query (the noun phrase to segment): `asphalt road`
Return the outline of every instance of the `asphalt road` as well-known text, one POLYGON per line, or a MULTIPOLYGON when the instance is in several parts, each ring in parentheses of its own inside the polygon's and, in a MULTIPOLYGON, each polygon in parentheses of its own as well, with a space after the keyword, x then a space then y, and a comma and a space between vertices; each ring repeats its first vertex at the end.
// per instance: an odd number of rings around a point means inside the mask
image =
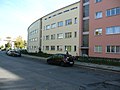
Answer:
POLYGON ((7 56, 5 53, 5 52, 0 51, 0 90, 120 90, 120 73, 118 72, 111 72, 94 69, 91 69, 74 66, 72 67, 63 67, 52 65, 48 65, 46 62, 42 61, 37 61, 39 60, 23 57, 15 57, 7 56))

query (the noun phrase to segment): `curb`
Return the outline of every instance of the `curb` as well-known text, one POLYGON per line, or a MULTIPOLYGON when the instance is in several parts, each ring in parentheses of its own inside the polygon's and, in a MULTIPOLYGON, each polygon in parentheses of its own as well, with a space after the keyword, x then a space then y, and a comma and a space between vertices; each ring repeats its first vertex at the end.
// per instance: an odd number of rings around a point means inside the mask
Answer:
MULTIPOLYGON (((97 64, 87 63, 77 61, 76 60, 74 65, 77 66, 84 67, 91 68, 95 69, 96 67, 96 69, 107 70, 111 71, 120 72, 120 67, 115 66, 101 65, 97 64)), ((23 57, 33 58, 34 59, 38 59, 42 61, 44 60, 45 62, 47 58, 35 56, 33 56, 22 54, 23 57)))
POLYGON ((96 69, 106 70, 111 71, 120 72, 120 67, 115 66, 101 65, 97 64, 85 63, 81 62, 83 63, 79 62, 79 65, 77 62, 79 61, 75 62, 76 67, 77 66, 89 68, 93 69, 97 68, 96 69), (81 64, 80 65, 80 63, 81 63, 81 64))

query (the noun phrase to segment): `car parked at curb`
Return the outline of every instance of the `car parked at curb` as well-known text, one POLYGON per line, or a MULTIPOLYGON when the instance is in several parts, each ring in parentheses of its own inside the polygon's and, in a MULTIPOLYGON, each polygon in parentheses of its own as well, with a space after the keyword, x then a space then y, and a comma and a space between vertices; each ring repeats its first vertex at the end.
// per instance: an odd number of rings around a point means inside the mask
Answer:
POLYGON ((74 64, 74 59, 71 55, 61 54, 55 54, 47 58, 47 63, 49 64, 53 64, 63 66, 73 66, 74 64))
POLYGON ((7 55, 12 56, 17 56, 21 57, 21 52, 18 50, 8 50, 6 53, 7 55))

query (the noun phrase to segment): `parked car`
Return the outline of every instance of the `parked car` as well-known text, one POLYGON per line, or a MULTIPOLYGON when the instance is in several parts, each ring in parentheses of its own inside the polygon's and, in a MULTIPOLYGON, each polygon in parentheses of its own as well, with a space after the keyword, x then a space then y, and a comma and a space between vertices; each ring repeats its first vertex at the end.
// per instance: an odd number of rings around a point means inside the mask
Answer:
POLYGON ((50 64, 54 64, 64 66, 68 66, 66 65, 73 66, 74 64, 74 59, 71 55, 61 54, 55 54, 47 58, 47 63, 50 64))
POLYGON ((21 52, 17 50, 8 50, 6 53, 7 55, 12 56, 19 56, 20 57, 21 56, 21 52))

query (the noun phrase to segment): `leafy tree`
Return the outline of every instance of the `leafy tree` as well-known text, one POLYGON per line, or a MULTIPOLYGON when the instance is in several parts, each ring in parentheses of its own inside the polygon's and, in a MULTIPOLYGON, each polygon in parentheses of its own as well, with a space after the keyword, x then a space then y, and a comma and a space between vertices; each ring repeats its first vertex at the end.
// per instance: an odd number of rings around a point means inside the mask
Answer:
POLYGON ((11 45, 9 41, 6 45, 5 43, 5 48, 8 49, 12 48, 11 47, 11 45))
POLYGON ((4 48, 3 44, 1 47, 0 45, 0 49, 4 48))
POLYGON ((19 49, 21 49, 25 47, 24 45, 24 41, 20 35, 18 38, 17 36, 15 43, 14 41, 14 46, 19 49))

